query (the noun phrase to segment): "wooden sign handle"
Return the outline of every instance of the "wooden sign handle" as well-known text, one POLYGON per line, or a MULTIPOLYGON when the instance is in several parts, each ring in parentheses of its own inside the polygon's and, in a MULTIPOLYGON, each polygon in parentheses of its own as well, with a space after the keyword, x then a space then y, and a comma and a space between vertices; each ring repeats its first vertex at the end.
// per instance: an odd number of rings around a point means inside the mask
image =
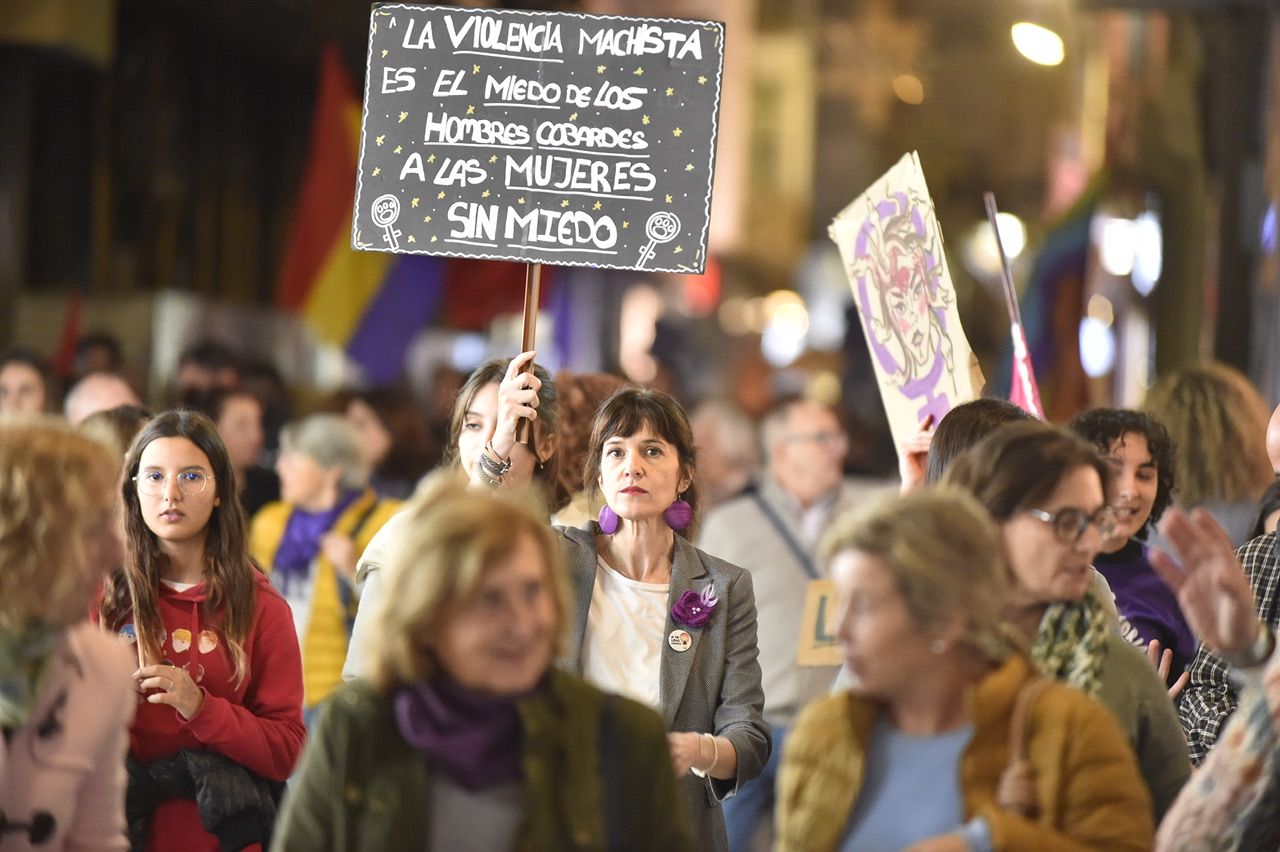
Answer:
MULTIPOLYGON (((536 343, 536 324, 540 295, 541 262, 527 263, 526 274, 521 352, 534 350, 536 343)), ((519 443, 523 443, 533 448, 534 439, 531 421, 522 418, 516 427, 515 440, 519 443)), ((533 363, 529 361, 521 371, 528 372, 532 369, 533 363)))

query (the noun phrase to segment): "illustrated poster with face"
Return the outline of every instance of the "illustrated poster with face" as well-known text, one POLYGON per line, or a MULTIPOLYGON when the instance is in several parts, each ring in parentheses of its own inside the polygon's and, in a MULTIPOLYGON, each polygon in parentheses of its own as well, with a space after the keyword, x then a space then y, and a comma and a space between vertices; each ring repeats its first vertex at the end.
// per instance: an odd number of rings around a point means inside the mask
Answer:
POLYGON ((961 325, 939 226, 917 154, 912 151, 836 217, 828 232, 839 248, 863 326, 895 444, 900 446, 931 416, 935 426, 953 406, 977 397, 984 382, 961 325))

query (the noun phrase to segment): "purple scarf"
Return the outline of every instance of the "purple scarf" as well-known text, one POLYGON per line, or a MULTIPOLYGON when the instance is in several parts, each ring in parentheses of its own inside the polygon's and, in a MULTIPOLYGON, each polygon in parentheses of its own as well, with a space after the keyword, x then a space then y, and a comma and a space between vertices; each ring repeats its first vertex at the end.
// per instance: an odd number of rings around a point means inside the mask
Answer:
POLYGON ((333 526, 344 511, 361 496, 361 491, 353 490, 342 494, 332 508, 317 512, 309 512, 295 507, 290 514, 274 559, 275 582, 279 588, 286 589, 294 580, 305 581, 308 577, 311 563, 318 553, 321 539, 333 526))
POLYGON ((521 755, 521 724, 517 706, 527 695, 497 697, 478 694, 463 687, 450 678, 442 675, 424 683, 399 689, 393 699, 398 728, 408 743, 428 754, 432 763, 462 787, 473 792, 500 784, 515 782, 522 778, 521 755))

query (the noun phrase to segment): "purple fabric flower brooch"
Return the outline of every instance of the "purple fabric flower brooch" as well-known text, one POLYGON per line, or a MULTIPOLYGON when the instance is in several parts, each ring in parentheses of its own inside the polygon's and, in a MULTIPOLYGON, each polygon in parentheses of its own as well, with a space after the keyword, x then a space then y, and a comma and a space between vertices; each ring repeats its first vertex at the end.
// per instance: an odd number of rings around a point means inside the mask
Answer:
POLYGON ((715 595, 713 585, 709 584, 701 592, 691 589, 684 591, 672 607, 671 612, 673 621, 683 626, 691 628, 701 628, 708 622, 718 603, 718 599, 715 595))

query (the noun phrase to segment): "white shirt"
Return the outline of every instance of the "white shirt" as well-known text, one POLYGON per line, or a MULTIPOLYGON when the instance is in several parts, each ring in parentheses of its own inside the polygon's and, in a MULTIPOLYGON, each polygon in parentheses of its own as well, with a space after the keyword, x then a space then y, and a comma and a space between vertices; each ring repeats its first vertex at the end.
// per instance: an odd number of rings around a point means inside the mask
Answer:
POLYGON ((582 659, 582 676, 604 691, 616 693, 641 702, 656 710, 660 710, 660 666, 668 608, 669 584, 644 583, 625 577, 598 558, 596 573, 583 644, 582 659))

